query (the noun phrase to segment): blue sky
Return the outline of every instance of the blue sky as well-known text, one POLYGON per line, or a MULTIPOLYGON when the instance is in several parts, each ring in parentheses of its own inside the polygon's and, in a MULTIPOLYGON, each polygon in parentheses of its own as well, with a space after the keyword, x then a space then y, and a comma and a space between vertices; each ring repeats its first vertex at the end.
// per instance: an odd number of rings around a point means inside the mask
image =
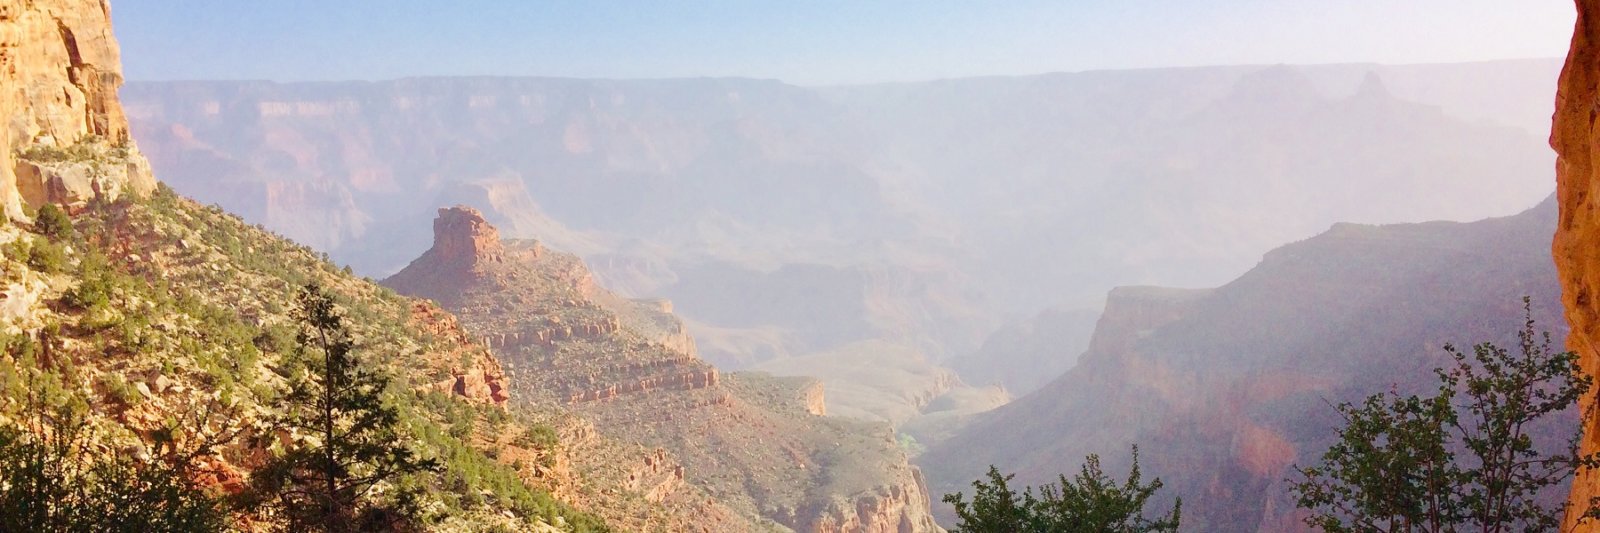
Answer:
POLYGON ((771 1, 441 0, 113 0, 113 14, 130 80, 201 79, 368 80, 427 75, 499 75, 628 78, 719 76, 774 78, 798 84, 836 84, 1120 68, 1237 64, 1370 62, 1391 63, 1449 62, 1564 55, 1575 11, 1570 0, 1232 0, 880 1, 798 0, 771 1))

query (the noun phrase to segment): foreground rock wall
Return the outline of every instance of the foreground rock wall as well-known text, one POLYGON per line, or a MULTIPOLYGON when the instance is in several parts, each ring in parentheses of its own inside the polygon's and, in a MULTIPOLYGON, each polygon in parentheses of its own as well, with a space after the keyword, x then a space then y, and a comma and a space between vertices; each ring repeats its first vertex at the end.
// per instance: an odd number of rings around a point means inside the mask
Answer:
POLYGON ((155 184, 141 155, 131 153, 129 169, 114 182, 95 181, 71 169, 53 173, 22 160, 17 154, 32 146, 68 146, 93 137, 112 145, 126 146, 131 143, 127 122, 116 94, 122 82, 119 48, 112 34, 109 5, 103 0, 0 0, 0 215, 13 219, 24 218, 22 203, 25 188, 41 192, 40 198, 67 203, 105 192, 115 193, 123 183, 133 184, 136 190, 149 190, 155 184), (19 184, 19 177, 33 179, 31 184, 19 184))
MULTIPOLYGON (((1569 53, 1559 81, 1550 143, 1557 153, 1557 191, 1560 213, 1552 251, 1562 286, 1562 299, 1571 328, 1567 346, 1580 354, 1580 363, 1589 374, 1600 374, 1600 353, 1595 348, 1600 339, 1600 295, 1595 292, 1600 289, 1600 212, 1596 212, 1596 185, 1599 178, 1595 164, 1595 147, 1600 138, 1595 127, 1600 108, 1600 51, 1595 44, 1600 37, 1600 0, 1577 0, 1577 19, 1569 53)), ((1573 486, 1571 501, 1576 506, 1600 495, 1600 474, 1582 473, 1573 486)), ((1584 418, 1583 452, 1590 453, 1600 450, 1600 420, 1591 415, 1584 418)), ((1563 530, 1600 531, 1595 523, 1576 524, 1576 516, 1569 516, 1563 530)), ((1585 408, 1593 407, 1594 399, 1591 395, 1585 408)))

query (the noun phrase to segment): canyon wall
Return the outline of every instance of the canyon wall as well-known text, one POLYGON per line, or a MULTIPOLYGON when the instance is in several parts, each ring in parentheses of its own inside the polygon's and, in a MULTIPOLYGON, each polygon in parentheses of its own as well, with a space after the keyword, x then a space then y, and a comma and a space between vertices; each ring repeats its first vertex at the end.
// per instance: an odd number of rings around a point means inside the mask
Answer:
MULTIPOLYGON (((1463 346, 1486 341, 1514 347, 1513 332, 1523 319, 1522 297, 1532 297, 1532 319, 1561 343, 1559 287, 1544 241, 1557 224, 1554 198, 1522 214, 1467 223, 1436 222, 1396 225, 1339 224, 1315 237, 1267 253, 1258 266, 1230 283, 1211 290, 1138 288, 1112 290, 1090 345, 1075 367, 1038 391, 983 414, 946 441, 933 444, 919 457, 933 494, 964 490, 992 464, 1016 475, 1013 487, 1053 482, 1056 472, 1072 473, 1088 454, 1098 454, 1107 472, 1124 473, 1130 464, 1130 446, 1137 444, 1144 476, 1161 479, 1166 486, 1148 509, 1161 508, 1160 498, 1183 497, 1183 524, 1195 531, 1297 532, 1305 530, 1285 480, 1295 477, 1292 465, 1315 465, 1343 422, 1328 403, 1357 402, 1374 392, 1427 393, 1438 385, 1432 370, 1450 363, 1443 344, 1463 346)), ((1560 413, 1530 432, 1536 449, 1551 453, 1563 444, 1579 417, 1576 412, 1560 413)))
POLYGON ((122 82, 119 48, 112 33, 109 5, 103 0, 54 0, 38 1, 4 0, 0 2, 0 215, 12 219, 24 219, 23 201, 79 202, 100 194, 114 195, 127 183, 140 192, 153 189, 156 184, 143 158, 132 148, 128 124, 116 94, 122 82), (57 149, 93 139, 120 149, 111 168, 78 168, 69 161, 38 161, 29 149, 57 149))
MULTIPOLYGON (((1596 302, 1596 289, 1600 287, 1600 216, 1593 194, 1600 176, 1594 162, 1595 147, 1600 138, 1595 126, 1600 107, 1600 49, 1595 45, 1600 32, 1595 16, 1600 14, 1600 0, 1577 0, 1577 19, 1569 53, 1558 84, 1550 143, 1557 153, 1557 194, 1560 212, 1552 250, 1562 287, 1562 299, 1571 329, 1567 346, 1579 354, 1582 367, 1592 375, 1600 372, 1600 355, 1594 347, 1600 338, 1600 302, 1596 302)), ((1592 472, 1581 473, 1573 486, 1571 501, 1576 507, 1600 495, 1600 475, 1592 472)), ((1583 451, 1590 454, 1600 449, 1600 420, 1591 415, 1584 417, 1583 451)), ((1577 525, 1578 516, 1569 514, 1563 530, 1600 531, 1593 521, 1577 525)), ((1586 402, 1585 410, 1594 407, 1592 394, 1586 402)))

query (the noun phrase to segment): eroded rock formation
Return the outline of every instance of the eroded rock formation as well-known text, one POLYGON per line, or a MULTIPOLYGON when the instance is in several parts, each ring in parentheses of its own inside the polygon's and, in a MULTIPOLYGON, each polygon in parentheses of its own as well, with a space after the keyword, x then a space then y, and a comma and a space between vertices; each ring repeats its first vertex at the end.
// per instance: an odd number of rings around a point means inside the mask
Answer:
POLYGON ((821 385, 809 378, 726 375, 695 355, 694 343, 666 301, 624 299, 599 286, 578 257, 523 240, 500 241, 496 230, 473 208, 455 207, 439 210, 433 248, 383 283, 401 292, 433 299, 461 318, 462 325, 504 362, 512 394, 521 401, 562 404, 587 418, 606 436, 658 449, 625 474, 624 488, 650 501, 671 501, 703 489, 753 521, 770 520, 802 532, 938 532, 929 512, 929 497, 917 469, 910 466, 887 426, 825 417, 821 385))
POLYGON ((451 376, 435 384, 436 389, 463 397, 469 400, 496 405, 503 405, 510 397, 508 384, 500 362, 490 353, 480 345, 472 343, 454 316, 425 301, 415 301, 412 306, 413 327, 434 337, 448 341, 446 345, 459 347, 456 352, 436 355, 435 358, 448 362, 451 376))
MULTIPOLYGON (((1600 133, 1595 127, 1600 111, 1600 22, 1600 0, 1576 0, 1577 18, 1570 50, 1558 84, 1550 143, 1557 153, 1557 195, 1561 210, 1551 250, 1561 282, 1566 317, 1571 326, 1567 345, 1580 355, 1580 363, 1589 374, 1600 374, 1600 352, 1595 348, 1600 339, 1600 257, 1600 215, 1595 194, 1600 175, 1595 159, 1600 133)), ((1600 494, 1600 473, 1590 471, 1579 475, 1573 486, 1571 500, 1576 508, 1600 494)), ((1600 451, 1600 418, 1589 416, 1584 419, 1583 453, 1600 451)), ((1596 523, 1575 524, 1577 516, 1568 516, 1564 530, 1600 531, 1596 523)), ((1584 409, 1591 408, 1595 400, 1591 395, 1584 409)))
POLYGON ((470 266, 482 262, 497 262, 501 260, 504 252, 498 231, 485 220, 481 212, 470 207, 457 206, 450 208, 441 208, 433 224, 435 237, 433 252, 439 255, 440 259, 456 264, 470 266))
POLYGON ((143 194, 156 186, 147 164, 132 146, 127 123, 117 96, 122 79, 119 48, 112 34, 109 5, 103 0, 4 0, 0 2, 0 215, 13 219, 25 219, 23 205, 48 201, 71 205, 102 195, 113 197, 127 188, 143 194), (84 144, 84 150, 67 155, 63 149, 84 144))

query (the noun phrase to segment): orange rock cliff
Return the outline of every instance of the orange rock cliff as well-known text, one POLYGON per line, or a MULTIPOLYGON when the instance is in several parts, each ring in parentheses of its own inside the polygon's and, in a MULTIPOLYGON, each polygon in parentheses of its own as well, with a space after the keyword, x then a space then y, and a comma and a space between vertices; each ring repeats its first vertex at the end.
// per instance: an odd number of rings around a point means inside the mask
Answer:
MULTIPOLYGON (((1600 184, 1600 167, 1596 166, 1596 149, 1600 136, 1595 123, 1600 114, 1600 27, 1600 0, 1576 0, 1577 18, 1570 50, 1559 80, 1550 143, 1557 153, 1557 194, 1560 205, 1560 215, 1552 251, 1562 285, 1562 299, 1571 328, 1567 345, 1579 354, 1582 367, 1591 375, 1600 374, 1600 275, 1600 216, 1595 195, 1600 184)), ((1574 483, 1571 496, 1574 507, 1600 495, 1600 472, 1582 472, 1574 483)), ((1600 452, 1600 419, 1592 414, 1584 417, 1584 435, 1582 446, 1584 453, 1600 452)), ((1577 525, 1577 516, 1568 515, 1563 531, 1600 531, 1600 524, 1592 520, 1577 525)), ((1595 398, 1592 394, 1586 401, 1585 412, 1594 405, 1595 398)))
POLYGON ((0 217, 25 219, 24 205, 38 206, 47 201, 72 206, 99 196, 114 197, 127 189, 140 194, 154 189, 155 181, 144 158, 133 147, 117 92, 123 81, 119 49, 112 33, 109 4, 104 0, 0 0, 0 217), (29 157, 30 150, 66 148, 96 140, 72 157, 29 157))

